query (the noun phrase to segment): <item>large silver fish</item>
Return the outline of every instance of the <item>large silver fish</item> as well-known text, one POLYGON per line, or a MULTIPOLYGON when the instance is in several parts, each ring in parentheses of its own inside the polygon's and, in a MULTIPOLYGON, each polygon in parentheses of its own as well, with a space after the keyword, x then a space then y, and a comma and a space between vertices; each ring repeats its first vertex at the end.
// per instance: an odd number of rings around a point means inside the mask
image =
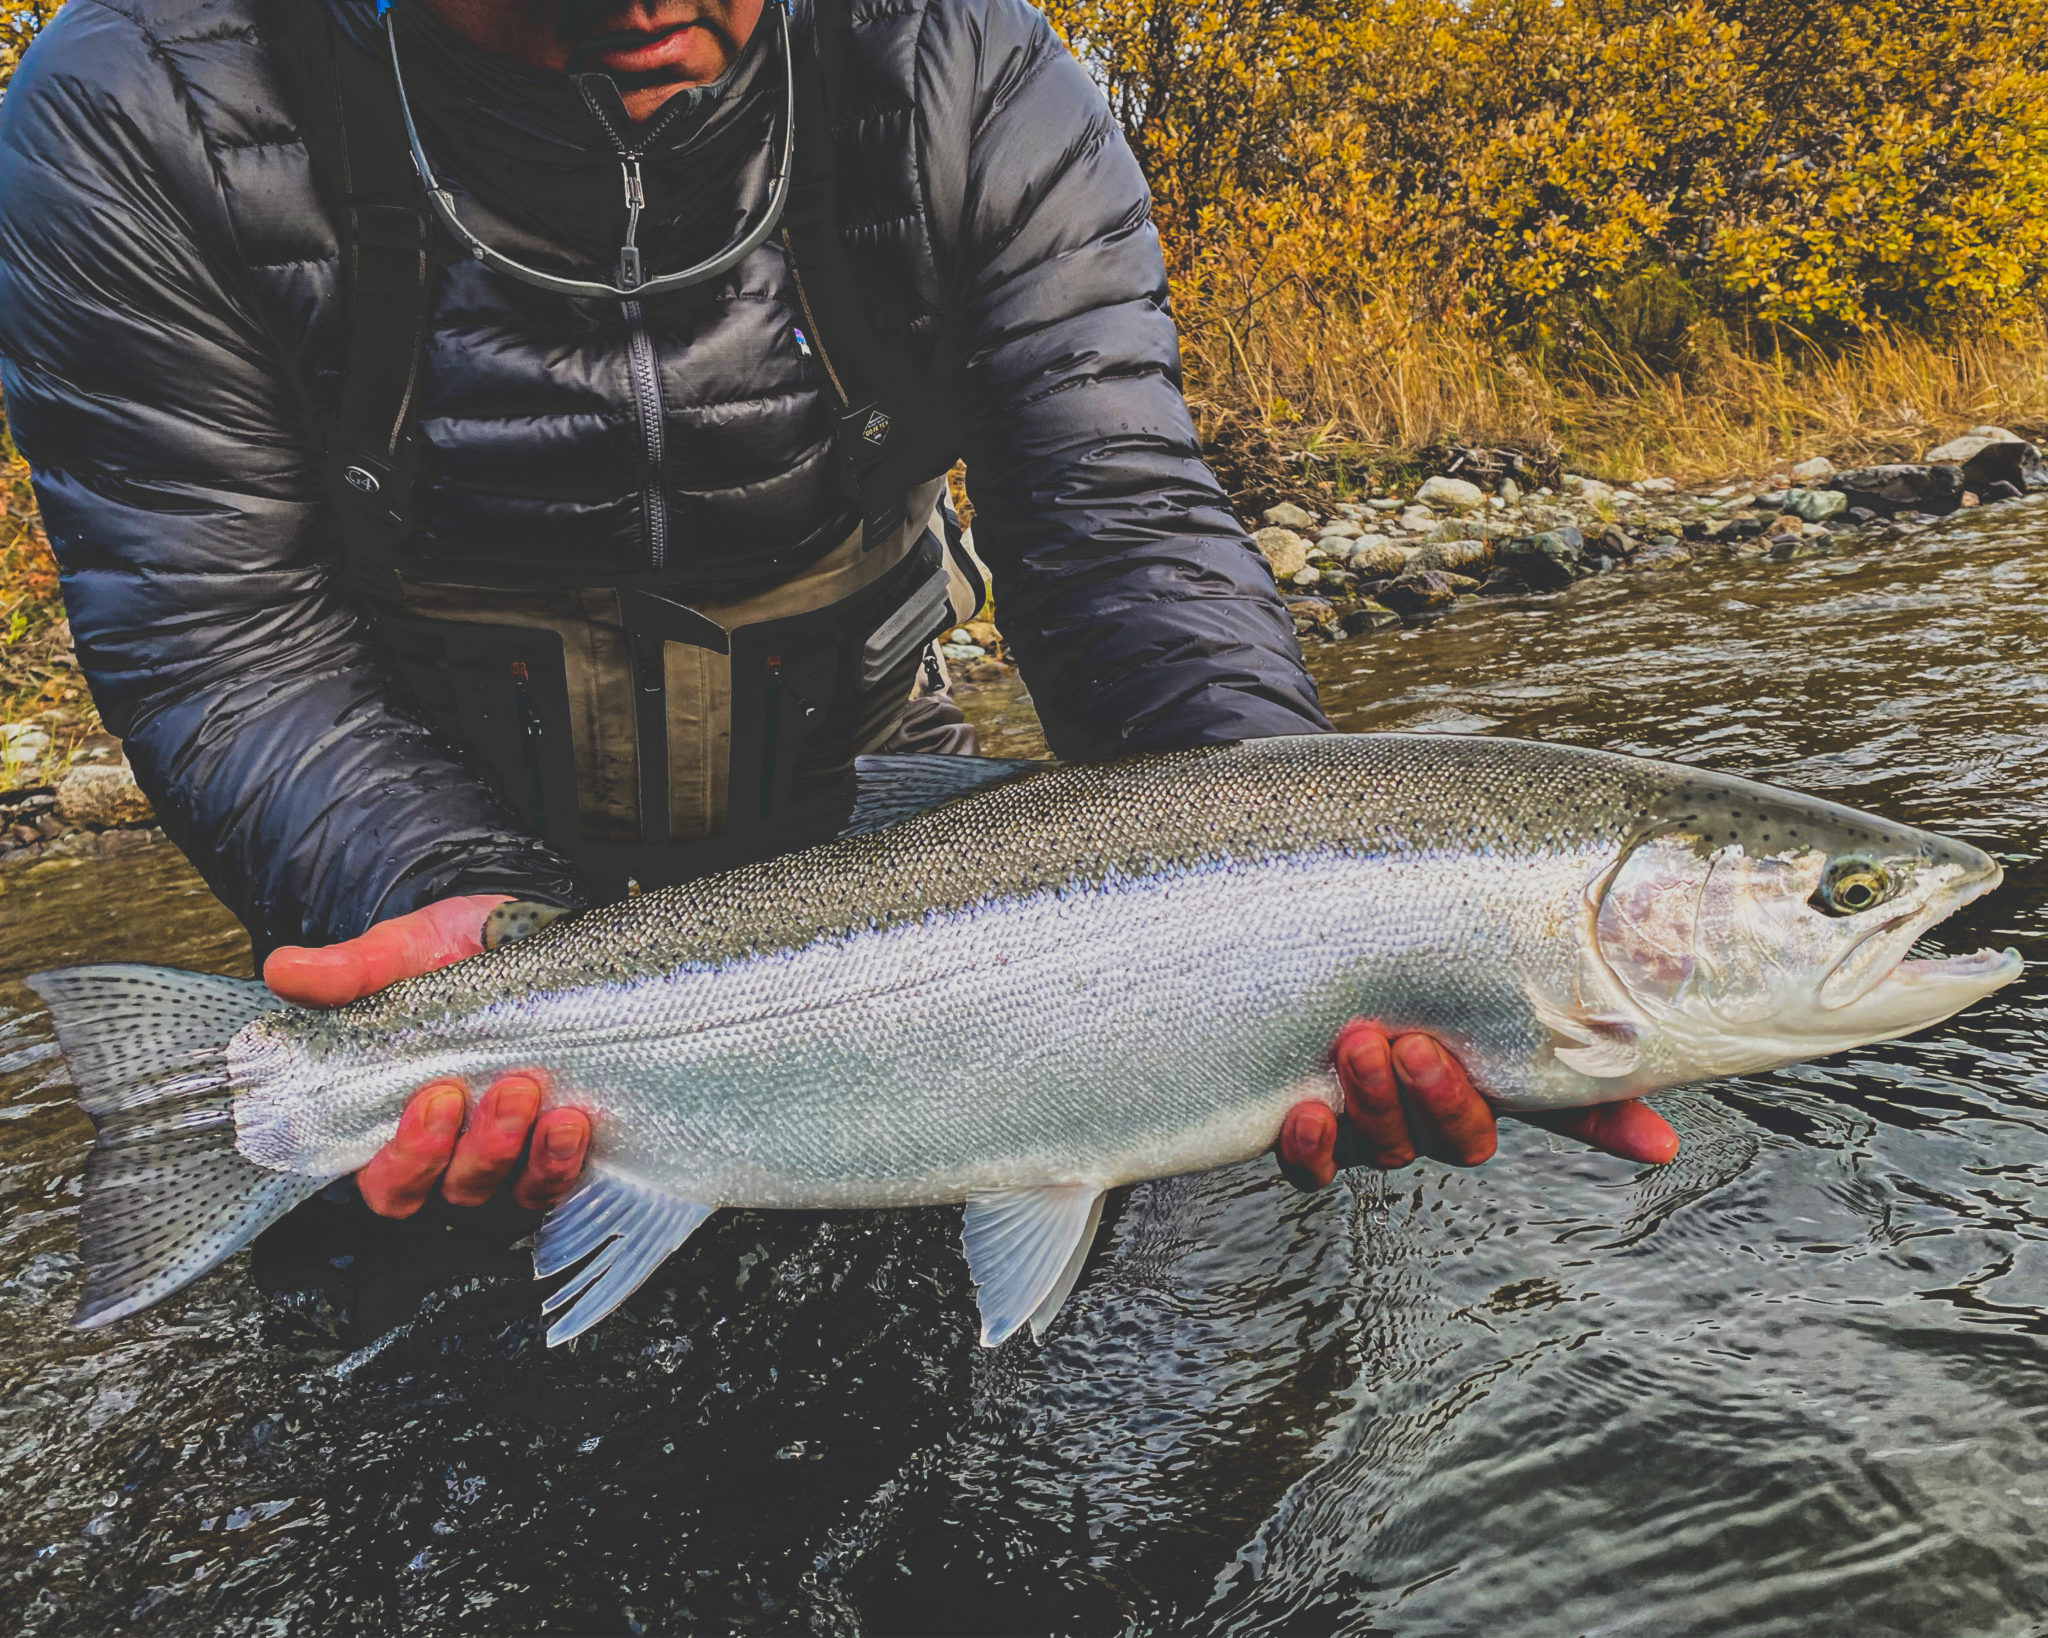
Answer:
POLYGON ((284 1006, 258 983, 138 966, 91 966, 35 976, 99 1136, 86 1173, 84 1326, 132 1314, 210 1269, 300 1200, 370 1160, 424 1080, 539 1070, 554 1101, 590 1110, 596 1134, 586 1179, 536 1234, 536 1276, 582 1267, 546 1300, 553 1343, 578 1335, 618 1304, 718 1208, 896 1207, 961 1202, 986 1345, 1050 1322, 1076 1279, 1109 1187, 1244 1160, 1266 1149, 1298 1099, 1342 1100, 1327 1055, 1332 1036, 1355 1015, 1429 1030, 1453 1046, 1484 1093, 1508 1110, 1581 1106, 1837 1051, 1932 1025, 2018 975, 2014 952, 1907 960, 1928 928, 1999 883, 1998 864, 1969 845, 1742 779, 1589 750, 1495 738, 1398 735, 1285 737, 1088 767, 924 757, 866 759, 848 834, 820 847, 558 921, 526 939, 327 1013, 284 1006))

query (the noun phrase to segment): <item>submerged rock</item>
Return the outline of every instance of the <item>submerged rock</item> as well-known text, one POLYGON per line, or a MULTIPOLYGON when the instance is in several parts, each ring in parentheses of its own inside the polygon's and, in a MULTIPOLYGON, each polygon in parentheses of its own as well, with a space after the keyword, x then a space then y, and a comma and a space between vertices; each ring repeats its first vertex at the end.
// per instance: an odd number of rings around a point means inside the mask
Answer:
POLYGON ((1495 562, 1532 590, 1559 589, 1578 577, 1582 543, 1571 540, 1564 531, 1545 531, 1534 536, 1505 542, 1496 549, 1495 562))
POLYGON ((1393 581, 1378 593, 1375 601, 1403 616, 1414 616, 1439 611, 1450 606, 1456 599, 1457 589, 1449 575, 1437 570, 1412 570, 1393 581))

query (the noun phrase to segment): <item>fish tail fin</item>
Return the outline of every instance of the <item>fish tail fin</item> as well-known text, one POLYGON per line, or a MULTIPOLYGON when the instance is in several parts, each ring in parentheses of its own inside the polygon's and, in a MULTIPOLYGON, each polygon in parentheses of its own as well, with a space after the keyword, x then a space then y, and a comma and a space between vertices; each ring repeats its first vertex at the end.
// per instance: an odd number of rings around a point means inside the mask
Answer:
POLYGON ((73 1322, 79 1329, 102 1325, 144 1309, 209 1271, 329 1180, 257 1166, 238 1153, 227 1047, 247 1022, 284 1004, 260 982, 137 965, 94 965, 33 974, 25 981, 47 1004, 82 1107, 95 1123, 98 1138, 87 1164, 80 1235, 88 1282, 73 1322))

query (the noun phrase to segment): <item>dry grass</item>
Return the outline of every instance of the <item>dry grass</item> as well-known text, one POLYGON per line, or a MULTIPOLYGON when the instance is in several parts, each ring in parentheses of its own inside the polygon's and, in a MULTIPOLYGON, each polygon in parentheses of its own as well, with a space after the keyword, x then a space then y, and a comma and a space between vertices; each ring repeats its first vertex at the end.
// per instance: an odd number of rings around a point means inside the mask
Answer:
POLYGON ((1211 301, 1181 310, 1189 397, 1205 434, 1253 477, 1261 464, 1328 461, 1344 476, 1399 463, 1419 449, 1446 442, 1507 445, 1559 453, 1572 468, 1620 479, 1662 474, 1688 482, 1766 473, 1788 461, 1822 453, 1839 463, 1919 458, 1928 446, 1985 421, 2039 430, 2048 427, 2048 319, 2027 321, 2002 336, 1943 340, 1883 332, 1838 349, 1734 343, 1711 332, 1682 372, 1664 372, 1596 347, 1569 369, 1548 369, 1464 326, 1414 321, 1393 298, 1347 308, 1321 304, 1290 287, 1235 310, 1211 301))
POLYGON ((4 423, 0 423, 0 723, 19 721, 56 707, 78 720, 80 733, 97 725, 83 682, 71 659, 69 633, 59 592, 56 566, 36 510, 27 467, 6 437, 4 423))

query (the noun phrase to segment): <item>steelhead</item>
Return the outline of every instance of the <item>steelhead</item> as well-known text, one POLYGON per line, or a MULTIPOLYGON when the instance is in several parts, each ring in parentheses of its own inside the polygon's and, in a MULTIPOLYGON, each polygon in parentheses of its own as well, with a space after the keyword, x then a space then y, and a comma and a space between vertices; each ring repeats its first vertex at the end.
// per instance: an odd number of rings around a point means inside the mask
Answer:
POLYGON ((300 1201, 372 1158, 423 1081, 538 1070, 552 1101, 588 1109, 596 1132, 586 1178, 535 1235, 536 1277, 576 1272, 545 1299, 551 1344, 578 1335, 616 1306, 718 1208, 899 1207, 961 1202, 985 1345, 1050 1322, 1077 1278, 1109 1187, 1249 1159, 1272 1145, 1286 1109, 1308 1096, 1342 1107, 1328 1046, 1353 1016, 1430 1031, 1455 1049, 1479 1089, 1506 1110, 1582 1106, 1834 1052, 1932 1025, 2018 976, 2014 952, 1909 960, 1926 930, 2000 882, 2000 866, 1968 844, 1743 779, 1592 750, 1485 737, 1386 734, 1290 737, 1076 766, 929 756, 863 759, 852 823, 830 844, 555 921, 527 938, 328 1012, 286 1006, 258 983, 141 966, 88 966, 34 976, 99 1137, 87 1167, 82 1237, 89 1282, 75 1323, 96 1326, 136 1312, 207 1271, 300 1201))

